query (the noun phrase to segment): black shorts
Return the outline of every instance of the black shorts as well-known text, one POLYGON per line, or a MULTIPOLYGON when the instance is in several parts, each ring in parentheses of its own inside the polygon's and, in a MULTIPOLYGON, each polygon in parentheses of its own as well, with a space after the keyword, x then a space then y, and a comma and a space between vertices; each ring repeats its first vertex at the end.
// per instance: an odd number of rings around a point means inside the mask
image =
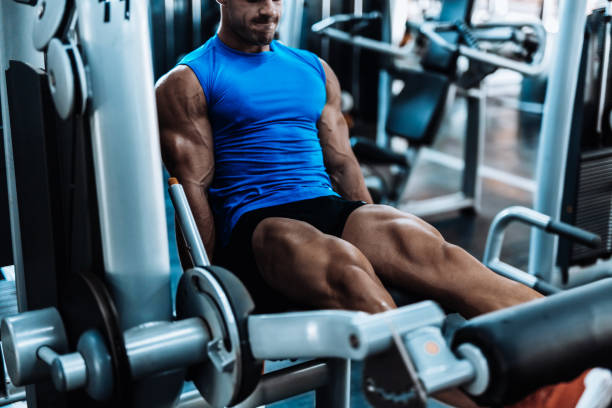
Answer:
POLYGON ((214 263, 227 269, 239 277, 249 290, 255 302, 257 313, 276 312, 293 308, 297 306, 265 284, 257 269, 252 248, 252 236, 257 225, 266 218, 275 217, 287 218, 306 222, 326 234, 341 237, 346 222, 350 214, 356 209, 366 204, 362 201, 349 201, 337 196, 325 196, 312 199, 253 210, 242 215, 234 227, 228 245, 216 251, 214 263))

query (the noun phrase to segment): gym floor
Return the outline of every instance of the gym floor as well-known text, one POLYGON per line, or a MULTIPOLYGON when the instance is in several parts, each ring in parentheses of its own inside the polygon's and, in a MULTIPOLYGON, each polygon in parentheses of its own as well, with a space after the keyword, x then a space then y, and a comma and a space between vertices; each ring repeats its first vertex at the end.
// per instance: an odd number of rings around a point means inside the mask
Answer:
MULTIPOLYGON (((540 120, 539 114, 521 112, 517 110, 516 102, 519 89, 512 77, 500 72, 489 79, 487 102, 485 152, 481 170, 482 196, 480 207, 476 213, 456 211, 427 218, 449 241, 462 247, 478 259, 482 259, 488 228, 494 216, 505 207, 512 205, 531 206, 535 187, 534 178, 540 120)), ((458 97, 448 110, 433 147, 422 152, 412 173, 409 184, 400 206, 406 205, 409 201, 457 191, 459 187, 461 174, 456 164, 462 157, 463 133, 456 130, 465 128, 466 112, 464 100, 458 97)), ((502 259, 518 268, 527 269, 529 228, 513 224, 507 231, 502 259)), ((361 381, 362 363, 353 362, 351 377, 351 408, 371 407, 361 392, 361 381)), ((269 406, 276 408, 300 408, 313 406, 314 393, 310 392, 269 406)), ((178 259, 172 250, 171 262, 175 279, 181 274, 178 259)), ((280 362, 267 362, 265 371, 272 371, 294 363, 280 362)), ((440 407, 444 405, 432 400, 428 407, 440 407)), ((172 232, 170 236, 171 246, 175 245, 172 232)), ((171 212, 171 204, 167 203, 167 208, 171 212)), ((169 217, 169 224, 173 223, 173 217, 169 217)), ((173 225, 168 230, 173 231, 173 225)))

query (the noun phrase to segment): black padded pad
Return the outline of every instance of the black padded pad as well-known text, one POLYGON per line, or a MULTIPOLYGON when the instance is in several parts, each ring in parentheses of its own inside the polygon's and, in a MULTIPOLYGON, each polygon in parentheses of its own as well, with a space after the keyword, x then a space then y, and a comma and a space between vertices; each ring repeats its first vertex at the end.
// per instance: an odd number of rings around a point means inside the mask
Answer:
MULTIPOLYGON (((452 52, 431 41, 428 43, 426 52, 421 59, 421 66, 426 70, 443 74, 452 78, 456 77, 457 65, 456 65, 459 54, 458 52, 452 52)), ((446 41, 452 44, 458 44, 460 37, 458 33, 453 31, 448 31, 446 32, 440 32, 439 35, 446 41)))
POLYGON ((377 145, 373 140, 360 137, 351 137, 350 142, 354 153, 360 162, 371 164, 396 164, 403 167, 410 167, 407 158, 404 154, 397 153, 389 149, 387 149, 377 145))
POLYGON ((571 380, 587 369, 596 366, 612 368, 612 283, 612 279, 607 279, 542 299, 478 317, 469 321, 455 333, 453 347, 463 343, 472 343, 482 350, 489 363, 491 382, 483 395, 475 400, 481 405, 488 406, 508 405, 520 400, 542 386, 571 380))
POLYGON ((392 98, 386 125, 386 129, 389 135, 402 137, 408 140, 412 146, 431 145, 442 120, 451 81, 447 76, 426 72, 405 72, 399 79, 403 80, 405 85, 401 93, 392 98))

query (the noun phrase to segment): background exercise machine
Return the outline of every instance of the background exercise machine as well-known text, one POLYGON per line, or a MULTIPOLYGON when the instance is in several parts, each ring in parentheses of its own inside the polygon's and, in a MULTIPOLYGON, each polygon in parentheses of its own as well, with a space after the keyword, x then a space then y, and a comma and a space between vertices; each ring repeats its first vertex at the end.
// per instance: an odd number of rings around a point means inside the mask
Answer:
POLYGON ((374 170, 381 165, 392 166, 390 176, 378 175, 374 172, 365 177, 375 200, 398 206, 403 196, 411 168, 415 163, 421 147, 431 145, 440 126, 448 100, 457 92, 466 98, 468 108, 463 159, 463 171, 460 192, 424 200, 413 200, 401 206, 402 210, 421 216, 426 216, 461 209, 475 209, 479 206, 480 194, 479 168, 481 164, 485 127, 485 98, 480 87, 482 80, 499 68, 507 68, 528 76, 541 74, 547 60, 545 52, 546 34, 541 24, 527 23, 492 23, 473 25, 471 21, 474 4, 472 0, 460 1, 443 1, 439 15, 435 21, 428 21, 418 26, 407 22, 407 28, 418 33, 417 43, 421 47, 403 48, 392 45, 388 33, 391 23, 390 2, 386 2, 383 11, 366 14, 340 15, 333 16, 314 25, 312 30, 325 37, 348 44, 357 49, 366 49, 377 53, 381 62, 381 77, 402 81, 403 89, 398 95, 391 96, 390 85, 381 83, 379 93, 378 132, 375 143, 372 138, 352 137, 353 148, 360 162, 373 165, 374 170), (382 19, 382 36, 386 41, 367 38, 348 29, 340 30, 336 26, 349 23, 358 25, 382 19), (407 152, 395 152, 388 143, 391 136, 402 137, 409 145, 407 152), (420 67, 402 65, 402 59, 413 56, 420 54, 420 67), (467 58, 470 67, 462 70, 458 67, 459 57, 467 58), (487 50, 509 49, 513 50, 512 55, 500 55, 487 50))
POLYGON ((560 267, 562 283, 568 283, 570 267, 576 265, 589 265, 602 258, 607 259, 612 255, 612 224, 609 217, 612 212, 611 188, 612 182, 612 102, 611 91, 612 69, 610 63, 612 53, 611 2, 608 7, 595 10, 587 19, 575 100, 570 133, 560 218, 561 220, 594 232, 602 237, 604 244, 595 249, 590 249, 566 240, 560 240, 556 264, 560 267))

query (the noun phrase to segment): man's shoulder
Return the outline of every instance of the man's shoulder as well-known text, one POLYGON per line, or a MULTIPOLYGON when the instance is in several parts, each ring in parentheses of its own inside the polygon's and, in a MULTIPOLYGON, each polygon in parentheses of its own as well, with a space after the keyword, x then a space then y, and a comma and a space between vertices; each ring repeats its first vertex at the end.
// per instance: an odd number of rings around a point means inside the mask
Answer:
POLYGON ((181 64, 176 66, 171 70, 160 78, 156 84, 157 93, 172 89, 172 90, 189 89, 198 83, 197 77, 191 68, 186 65, 181 64))
POLYGON ((194 50, 190 51, 190 52, 183 56, 179 62, 179 64, 188 64, 194 61, 201 60, 199 59, 205 58, 212 53, 215 47, 214 46, 215 41, 214 40, 215 37, 212 37, 202 45, 194 50))

